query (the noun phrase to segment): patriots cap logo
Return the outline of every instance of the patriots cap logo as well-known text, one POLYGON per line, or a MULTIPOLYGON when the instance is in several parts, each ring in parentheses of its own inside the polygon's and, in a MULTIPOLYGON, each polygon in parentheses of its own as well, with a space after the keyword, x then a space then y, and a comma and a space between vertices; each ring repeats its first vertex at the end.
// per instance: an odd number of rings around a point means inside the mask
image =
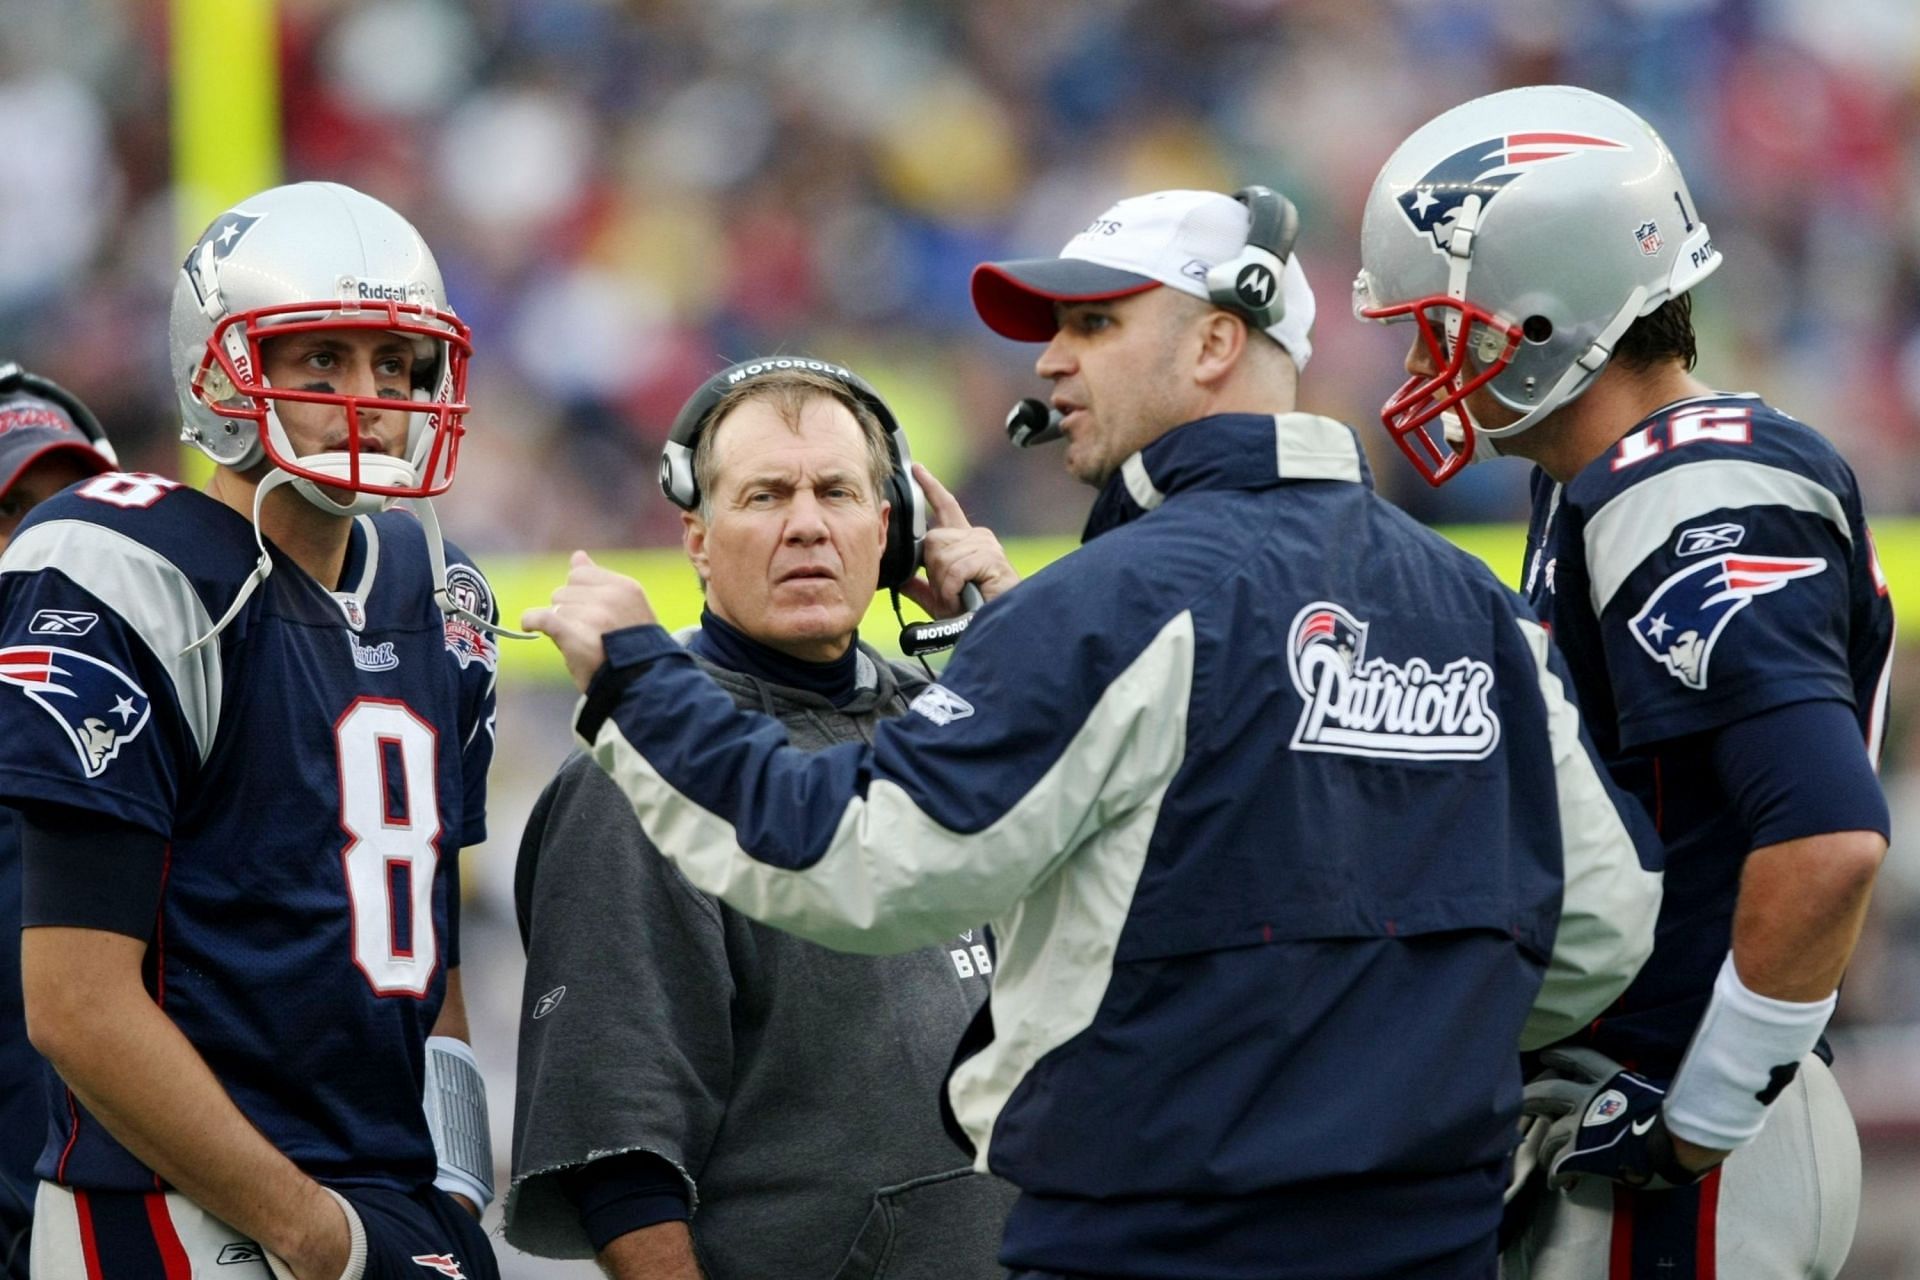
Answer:
POLYGON ((1756 597, 1778 591, 1795 579, 1817 575, 1828 567, 1825 558, 1791 558, 1727 554, 1694 565, 1672 575, 1659 585, 1628 625, 1642 648, 1674 677, 1691 689, 1707 688, 1711 654, 1728 622, 1756 597))
POLYGON ((98 778, 126 745, 139 736, 150 719, 151 699, 128 675, 106 661, 62 647, 21 645, 0 649, 0 680, 20 688, 60 724, 76 752, 87 778, 98 778))
POLYGON ((1503 135, 1478 142, 1440 161, 1396 200, 1416 231, 1430 236, 1439 250, 1446 250, 1449 223, 1470 196, 1478 196, 1484 208, 1510 183, 1539 165, 1595 150, 1627 150, 1627 144, 1598 136, 1561 132, 1534 132, 1503 135))

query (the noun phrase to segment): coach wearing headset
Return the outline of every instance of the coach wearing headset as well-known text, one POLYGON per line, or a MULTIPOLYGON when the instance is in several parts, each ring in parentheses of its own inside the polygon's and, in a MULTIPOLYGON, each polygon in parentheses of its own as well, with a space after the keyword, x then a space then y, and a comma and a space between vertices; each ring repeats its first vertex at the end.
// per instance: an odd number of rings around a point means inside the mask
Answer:
POLYGON ((694 883, 754 917, 849 950, 905 949, 984 916, 999 945, 990 1009, 947 1085, 952 1109, 986 1169, 1020 1186, 1001 1259, 1027 1279, 1489 1278, 1521 1095, 1517 1047, 1545 1044, 1603 1010, 1649 950, 1659 882, 1637 857, 1645 821, 1597 768, 1543 629, 1490 571, 1375 497, 1353 432, 1294 407, 1295 373, 1308 362, 1312 293, 1291 248, 1293 211, 1275 192, 1252 187, 1237 195, 1171 190, 1119 202, 1050 259, 984 265, 974 276, 975 307, 997 333, 1038 343, 1073 474, 1099 488, 1082 547, 981 611, 937 684, 863 746, 810 755, 784 750, 763 722, 711 693, 657 625, 638 585, 577 556, 569 583, 525 620, 552 635, 588 696, 575 725, 661 849, 694 883))
MULTIPOLYGON (((1012 1190, 973 1172, 942 1127, 937 1098, 957 1040, 984 999, 993 960, 982 929, 956 929, 933 945, 888 958, 841 954, 755 923, 693 887, 651 846, 619 789, 584 755, 565 764, 536 805, 522 841, 515 893, 527 956, 506 1238, 536 1255, 596 1257, 615 1280, 694 1280, 750 1280, 772 1277, 998 1278, 995 1254, 1012 1190)), ((913 493, 904 436, 881 400, 858 376, 827 362, 785 357, 735 365, 713 377, 683 410, 671 433, 661 482, 683 514, 685 548, 706 589, 706 611, 685 649, 735 704, 774 715, 797 748, 870 741, 879 721, 902 713, 928 680, 860 643, 855 631, 879 585, 896 586, 944 615, 969 577, 996 595, 1015 580, 991 532, 967 527, 954 499, 922 470, 913 493), (924 539, 933 583, 913 577, 925 501, 937 525, 924 539)))

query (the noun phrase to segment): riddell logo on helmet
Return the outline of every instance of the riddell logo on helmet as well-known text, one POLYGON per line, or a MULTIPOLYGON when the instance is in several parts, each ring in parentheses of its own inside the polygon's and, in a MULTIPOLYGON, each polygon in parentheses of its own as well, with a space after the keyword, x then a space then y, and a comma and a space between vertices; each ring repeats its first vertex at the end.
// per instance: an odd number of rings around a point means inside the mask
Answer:
POLYGON ((747 365, 728 374, 727 379, 730 385, 771 372, 786 370, 804 370, 823 373, 844 380, 851 380, 853 376, 850 371, 840 366, 816 360, 800 358, 778 358, 747 365))
POLYGON ((402 284, 361 280, 353 281, 356 295, 360 300, 411 303, 423 301, 427 292, 426 287, 418 282, 402 284))

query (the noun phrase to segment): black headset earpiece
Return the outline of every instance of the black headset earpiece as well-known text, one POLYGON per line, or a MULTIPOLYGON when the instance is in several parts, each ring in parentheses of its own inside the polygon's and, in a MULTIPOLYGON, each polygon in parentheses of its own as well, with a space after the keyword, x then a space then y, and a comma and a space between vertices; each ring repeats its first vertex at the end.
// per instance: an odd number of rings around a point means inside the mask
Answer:
POLYGON ((1234 198, 1249 207, 1250 225, 1246 245, 1238 255, 1209 269, 1206 278, 1210 302, 1244 316, 1251 325, 1264 331, 1285 317, 1283 274, 1300 226, 1298 212, 1288 199, 1266 186, 1250 185, 1234 193, 1234 198))
POLYGON ((839 382, 875 415, 887 441, 892 465, 883 497, 891 504, 887 544, 882 556, 878 585, 883 589, 899 587, 916 573, 927 525, 927 503, 911 472, 912 460, 905 434, 888 406, 868 382, 842 365, 798 356, 779 356, 740 361, 715 374, 683 405, 670 429, 660 460, 660 483, 666 498, 685 511, 697 510, 701 499, 693 461, 700 436, 724 398, 742 384, 771 374, 801 370, 825 376, 839 382))
POLYGON ((109 462, 118 466, 117 456, 102 425, 88 407, 76 396, 51 380, 26 371, 16 362, 0 363, 0 399, 20 392, 54 403, 73 421, 96 451, 109 462))

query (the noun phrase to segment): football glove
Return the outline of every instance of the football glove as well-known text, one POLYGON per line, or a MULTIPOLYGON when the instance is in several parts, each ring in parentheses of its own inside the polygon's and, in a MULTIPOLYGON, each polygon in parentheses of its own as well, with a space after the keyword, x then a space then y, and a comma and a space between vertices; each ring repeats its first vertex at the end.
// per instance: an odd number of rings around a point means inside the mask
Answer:
POLYGON ((1659 1190, 1694 1184, 1710 1170, 1692 1171, 1679 1164, 1661 1113, 1666 1089, 1592 1049, 1575 1047, 1546 1050, 1539 1057, 1546 1070, 1523 1088, 1522 1114, 1546 1118, 1550 1125, 1538 1158, 1548 1171, 1548 1186, 1564 1190, 1590 1175, 1640 1189, 1659 1190))

